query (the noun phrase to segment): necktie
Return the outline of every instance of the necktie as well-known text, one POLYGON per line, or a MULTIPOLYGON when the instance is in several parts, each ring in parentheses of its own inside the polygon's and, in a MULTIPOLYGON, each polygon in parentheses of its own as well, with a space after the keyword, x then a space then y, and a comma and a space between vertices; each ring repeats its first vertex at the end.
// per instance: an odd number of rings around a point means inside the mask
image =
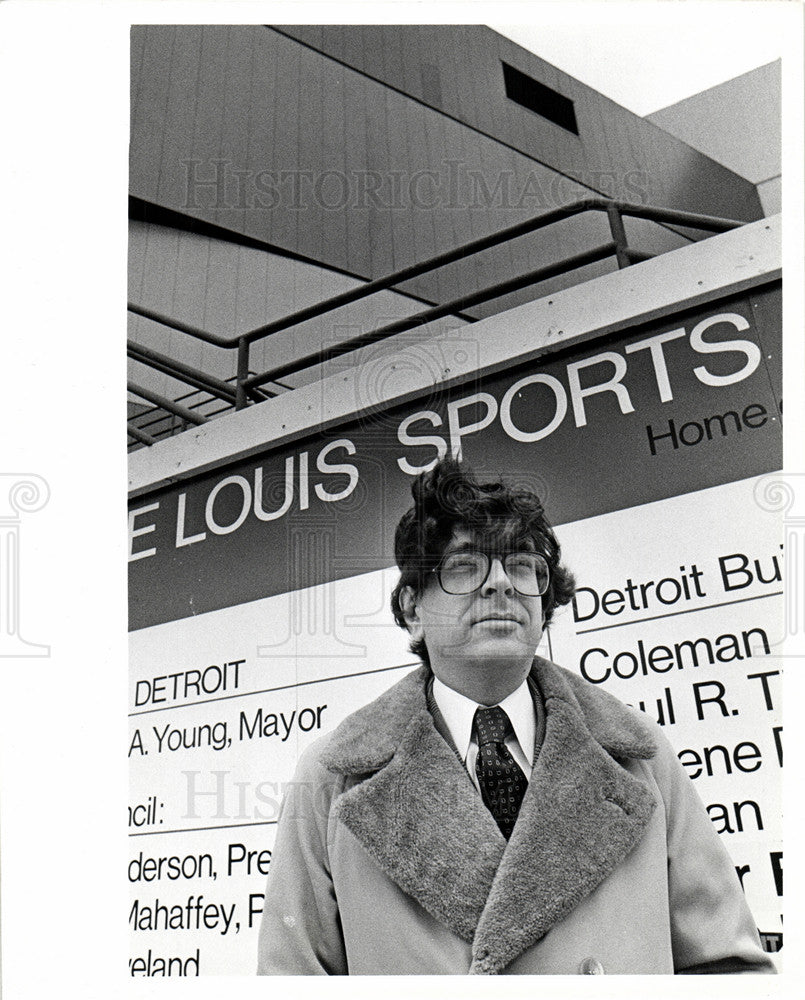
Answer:
POLYGON ((507 734, 512 731, 510 720, 502 708, 496 706, 491 708, 478 708, 475 713, 473 729, 479 748, 476 764, 476 770, 484 803, 489 809, 507 840, 511 835, 527 785, 525 775, 510 753, 504 742, 507 734))

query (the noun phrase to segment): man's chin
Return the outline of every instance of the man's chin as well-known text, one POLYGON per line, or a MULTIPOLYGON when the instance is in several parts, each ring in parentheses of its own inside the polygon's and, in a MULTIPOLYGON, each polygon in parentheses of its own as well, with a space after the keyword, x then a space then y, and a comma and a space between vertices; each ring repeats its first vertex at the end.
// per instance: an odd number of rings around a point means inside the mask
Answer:
POLYGON ((476 637, 474 641, 457 645, 447 652, 456 659, 492 661, 497 660, 507 661, 516 660, 530 660, 534 657, 536 647, 526 643, 511 635, 488 635, 481 637, 476 637))

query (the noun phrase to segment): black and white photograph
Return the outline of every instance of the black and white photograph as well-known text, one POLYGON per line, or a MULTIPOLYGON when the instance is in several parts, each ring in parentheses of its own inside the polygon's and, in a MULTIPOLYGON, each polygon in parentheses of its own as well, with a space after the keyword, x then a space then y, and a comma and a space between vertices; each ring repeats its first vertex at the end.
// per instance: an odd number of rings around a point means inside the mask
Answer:
POLYGON ((194 975, 248 971, 257 957, 263 975, 772 973, 782 945, 780 638, 782 623, 781 507, 780 62, 774 61, 640 117, 488 25, 281 25, 142 25, 132 28, 129 452, 132 975, 194 975))
MULTIPOLYGON (((639 989, 640 976, 680 976, 678 992, 729 996, 734 974, 751 995, 784 995, 799 964, 795 803, 784 782, 783 679, 802 667, 805 481, 802 459, 802 4, 795 2, 586 0, 578 3, 424 5, 190 4, 66 4, 43 35, 42 62, 76 12, 67 95, 29 73, 29 112, 0 97, 16 157, 7 170, 13 233, 23 232, 4 269, 13 318, 3 404, 11 443, 0 477, 3 601, 0 607, 0 917, 3 996, 34 996, 69 981, 89 996, 152 996, 150 980, 236 976, 249 996, 267 976, 290 977, 284 990, 340 989, 306 977, 393 977, 383 989, 464 996, 464 976, 552 977, 519 988, 571 997, 577 976, 619 977, 618 995, 639 989), (32 963, 25 931, 60 878, 60 961, 32 963), (23 154, 34 131, 54 162, 23 154), (37 257, 47 251, 55 262, 52 285, 37 257)), ((37 38, 31 19, 16 10, 5 40, 37 38)))

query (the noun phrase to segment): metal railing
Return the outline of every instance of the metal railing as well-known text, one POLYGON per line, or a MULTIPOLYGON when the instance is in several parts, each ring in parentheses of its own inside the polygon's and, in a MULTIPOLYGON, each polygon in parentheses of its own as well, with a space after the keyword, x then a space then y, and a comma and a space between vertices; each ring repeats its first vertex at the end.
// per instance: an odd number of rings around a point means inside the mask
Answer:
MULTIPOLYGON (((463 311, 498 297, 601 260, 614 256, 620 269, 652 257, 628 246, 623 219, 629 217, 714 233, 725 232, 742 226, 744 222, 663 208, 619 202, 604 198, 584 199, 511 226, 302 309, 239 335, 225 338, 134 303, 128 303, 129 312, 218 347, 237 350, 237 370, 235 386, 129 340, 128 356, 224 401, 238 409, 278 394, 265 386, 295 372, 322 363, 448 315, 457 315, 471 323, 476 318, 463 315, 463 311), (249 372, 250 348, 253 343, 350 304, 476 254, 586 212, 606 213, 612 239, 591 249, 473 293, 426 309, 410 316, 259 373, 249 372)), ((160 395, 130 382, 129 391, 182 418, 184 422, 203 423, 208 419, 160 395)), ((150 436, 129 423, 131 436, 145 445, 154 443, 150 436)))
MULTIPOLYGON (((148 396, 143 396, 151 405, 143 405, 140 411, 129 416, 128 421, 129 436, 137 442, 150 445, 162 439, 182 432, 192 425, 199 425, 225 413, 234 411, 234 401, 219 400, 204 389, 198 388, 189 391, 173 399, 148 390, 148 396)), ((136 395, 138 387, 129 383, 129 391, 136 395)), ((230 390, 234 398, 234 386, 230 385, 230 390)))

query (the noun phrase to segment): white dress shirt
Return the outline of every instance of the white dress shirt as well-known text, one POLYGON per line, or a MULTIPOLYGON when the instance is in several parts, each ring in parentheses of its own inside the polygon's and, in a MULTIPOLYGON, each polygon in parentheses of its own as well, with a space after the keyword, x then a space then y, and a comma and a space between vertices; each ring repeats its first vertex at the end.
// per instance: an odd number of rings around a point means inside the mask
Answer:
MULTIPOLYGON (((477 708, 490 706, 482 706, 447 686, 434 676, 432 694, 455 745, 475 786, 480 790, 475 768, 478 746, 472 732, 474 716, 477 708)), ((527 682, 526 680, 499 704, 509 717, 514 733, 505 739, 505 744, 528 780, 532 769, 536 732, 536 722, 533 699, 527 682)))

